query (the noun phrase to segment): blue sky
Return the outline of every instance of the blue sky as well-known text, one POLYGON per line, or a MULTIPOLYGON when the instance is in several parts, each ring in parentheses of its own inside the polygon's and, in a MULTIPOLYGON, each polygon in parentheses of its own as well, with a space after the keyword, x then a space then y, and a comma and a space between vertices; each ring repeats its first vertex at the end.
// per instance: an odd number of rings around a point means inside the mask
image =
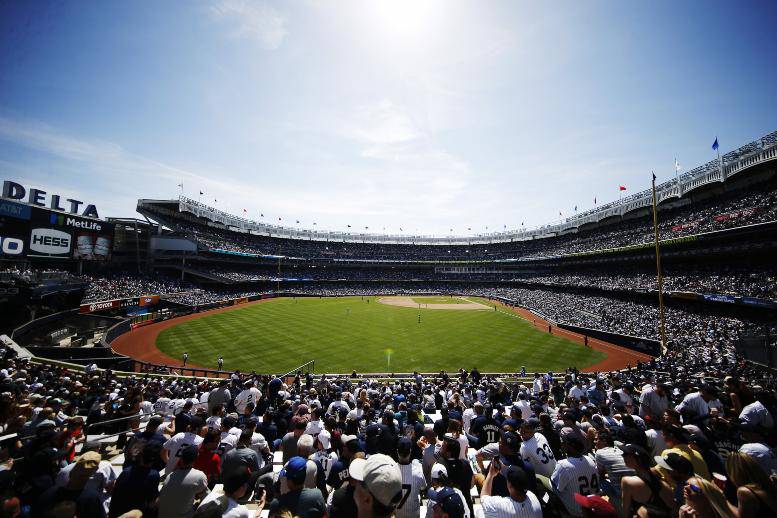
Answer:
POLYGON ((438 234, 465 234, 550 223, 565 215, 618 197, 618 184, 632 193, 648 187, 651 169, 663 180, 672 177, 675 156, 686 171, 714 157, 710 145, 717 134, 724 152, 777 129, 777 72, 771 61, 777 50, 777 2, 503 2, 423 0, 282 2, 217 0, 196 2, 4 2, 0 4, 0 177, 96 203, 103 216, 132 216, 137 198, 175 198, 182 180, 185 193, 229 210, 263 220, 333 229, 358 228, 438 234))

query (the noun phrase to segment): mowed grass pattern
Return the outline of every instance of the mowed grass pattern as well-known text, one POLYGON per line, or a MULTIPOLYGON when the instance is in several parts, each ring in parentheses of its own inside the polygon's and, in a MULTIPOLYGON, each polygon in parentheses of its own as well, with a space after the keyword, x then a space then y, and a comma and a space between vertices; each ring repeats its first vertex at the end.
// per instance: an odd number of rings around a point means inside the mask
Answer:
POLYGON ((469 369, 476 367, 482 372, 515 372, 525 365, 528 371, 559 371, 571 366, 582 368, 601 360, 605 355, 565 339, 535 330, 531 324, 507 311, 455 311, 414 309, 378 304, 375 298, 348 297, 344 298, 283 298, 190 320, 162 331, 156 340, 159 349, 174 358, 180 358, 185 350, 194 364, 215 368, 218 355, 223 355, 225 369, 234 370, 282 373, 314 359, 316 372, 401 372, 469 369))
POLYGON ((417 297, 411 297, 411 301, 421 304, 467 304, 471 302, 471 301, 461 299, 456 297, 436 296, 421 296, 417 297))

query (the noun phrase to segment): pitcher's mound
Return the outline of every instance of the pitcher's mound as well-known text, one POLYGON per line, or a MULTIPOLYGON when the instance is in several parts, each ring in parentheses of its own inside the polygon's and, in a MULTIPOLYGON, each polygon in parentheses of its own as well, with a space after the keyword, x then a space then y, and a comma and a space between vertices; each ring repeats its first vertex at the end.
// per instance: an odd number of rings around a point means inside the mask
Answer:
POLYGON ((440 304, 431 304, 417 303, 409 296, 395 296, 391 297, 382 297, 378 299, 379 303, 388 305, 411 308, 431 309, 440 310, 465 310, 469 311, 476 310, 493 310, 493 308, 484 304, 469 301, 464 303, 440 304))

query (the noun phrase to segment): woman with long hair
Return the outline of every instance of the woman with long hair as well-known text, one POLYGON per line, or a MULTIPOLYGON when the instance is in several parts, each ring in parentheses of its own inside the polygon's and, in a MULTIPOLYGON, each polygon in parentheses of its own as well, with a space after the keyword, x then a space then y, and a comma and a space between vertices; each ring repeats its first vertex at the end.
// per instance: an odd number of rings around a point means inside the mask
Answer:
POLYGON ((738 452, 733 452, 727 457, 726 464, 729 478, 737 489, 738 506, 730 505, 733 514, 738 518, 746 518, 761 516, 777 515, 777 485, 774 480, 770 478, 758 462, 751 456, 738 452))
POLYGON ((715 484, 700 477, 692 477, 687 481, 683 491, 685 499, 685 504, 681 506, 679 514, 680 518, 734 518, 734 514, 731 509, 723 493, 715 484))

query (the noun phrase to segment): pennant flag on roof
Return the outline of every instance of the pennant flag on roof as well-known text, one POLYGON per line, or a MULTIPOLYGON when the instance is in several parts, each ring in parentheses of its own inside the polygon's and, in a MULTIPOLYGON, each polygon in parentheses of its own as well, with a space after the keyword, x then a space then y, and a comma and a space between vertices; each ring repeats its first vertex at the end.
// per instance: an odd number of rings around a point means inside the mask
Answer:
POLYGON ((626 187, 621 185, 620 187, 619 185, 619 190, 622 191, 626 191, 627 189, 626 187))
POLYGON ((204 194, 203 191, 200 190, 199 193, 199 195, 203 195, 204 194))
POLYGON ((713 144, 712 145, 712 149, 714 150, 718 150, 719 147, 718 138, 716 137, 713 144))

